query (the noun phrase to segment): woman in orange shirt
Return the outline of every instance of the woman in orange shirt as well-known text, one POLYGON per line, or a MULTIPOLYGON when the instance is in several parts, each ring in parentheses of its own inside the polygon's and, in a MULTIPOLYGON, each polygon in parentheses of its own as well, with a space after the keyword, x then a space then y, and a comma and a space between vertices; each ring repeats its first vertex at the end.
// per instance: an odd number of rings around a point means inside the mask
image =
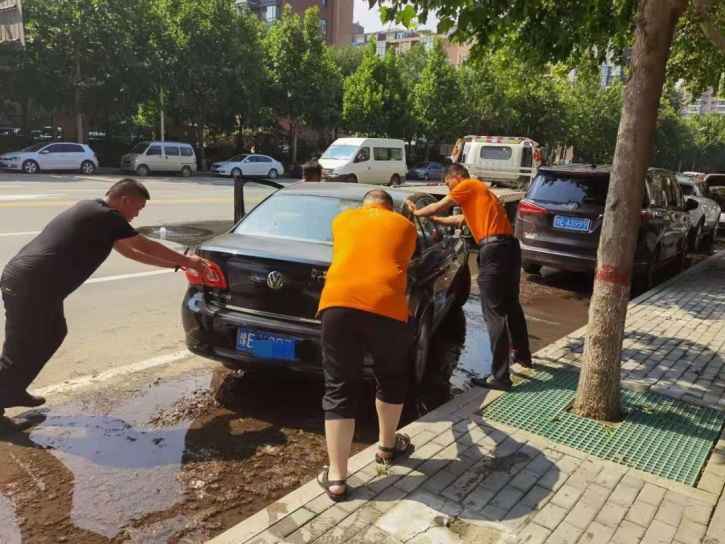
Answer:
POLYGON ((487 379, 472 378, 472 383, 480 386, 505 390, 510 390, 512 384, 510 376, 510 342, 515 347, 515 361, 526 367, 532 366, 526 321, 519 300, 519 290, 521 259, 521 252, 518 240, 513 235, 513 230, 503 205, 482 181, 470 178, 467 169, 459 164, 453 164, 448 170, 445 179, 451 193, 440 201, 417 210, 410 201, 409 205, 415 216, 428 216, 438 223, 452 225, 461 225, 465 221, 479 247, 479 289, 483 315, 488 329, 493 357, 492 376, 487 379), (460 205, 464 215, 444 217, 436 216, 456 205, 460 205))

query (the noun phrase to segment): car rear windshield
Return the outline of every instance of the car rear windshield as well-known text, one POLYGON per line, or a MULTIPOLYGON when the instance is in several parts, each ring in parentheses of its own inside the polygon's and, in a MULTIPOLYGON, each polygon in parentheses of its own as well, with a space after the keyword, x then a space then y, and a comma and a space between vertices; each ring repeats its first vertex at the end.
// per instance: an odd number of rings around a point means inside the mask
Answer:
POLYGON ((238 234, 304 240, 318 242, 332 242, 331 225, 332 220, 343 210, 360 206, 360 202, 333 197, 328 197, 309 195, 290 195, 278 194, 272 196, 257 206, 240 224, 235 231, 238 234))
POLYGON ((608 176, 581 177, 562 174, 547 174, 539 174, 532 183, 526 198, 543 203, 580 206, 588 204, 598 206, 604 206, 606 199, 609 181, 608 176))

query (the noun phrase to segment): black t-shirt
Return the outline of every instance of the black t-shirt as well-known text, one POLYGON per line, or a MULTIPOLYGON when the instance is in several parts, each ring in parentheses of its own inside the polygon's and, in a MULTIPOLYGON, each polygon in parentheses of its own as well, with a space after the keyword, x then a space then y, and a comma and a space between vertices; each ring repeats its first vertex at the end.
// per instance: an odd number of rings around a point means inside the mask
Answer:
POLYGON ((6 266, 3 275, 3 282, 21 288, 35 289, 49 296, 64 298, 80 286, 102 263, 108 256, 115 242, 121 239, 132 237, 139 234, 118 211, 109 207, 102 199, 81 201, 54 218, 39 235, 26 245, 6 266))

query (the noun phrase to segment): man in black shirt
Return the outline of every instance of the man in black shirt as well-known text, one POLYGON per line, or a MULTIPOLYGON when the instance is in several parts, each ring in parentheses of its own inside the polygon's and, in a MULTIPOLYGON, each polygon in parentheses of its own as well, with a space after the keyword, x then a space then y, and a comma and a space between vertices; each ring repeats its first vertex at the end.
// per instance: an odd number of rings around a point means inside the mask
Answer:
POLYGON ((123 255, 141 263, 170 268, 193 268, 202 273, 207 263, 198 256, 185 256, 139 234, 129 223, 141 212, 150 196, 148 190, 140 183, 131 179, 124 179, 111 186, 104 199, 81 201, 57 216, 7 264, 0 279, 0 285, 6 313, 6 336, 0 358, 0 424, 13 425, 4 416, 4 408, 19 406, 35 407, 43 404, 46 400, 26 392, 28 387, 62 343, 67 332, 63 309, 63 300, 90 277, 108 256, 113 248, 123 255))

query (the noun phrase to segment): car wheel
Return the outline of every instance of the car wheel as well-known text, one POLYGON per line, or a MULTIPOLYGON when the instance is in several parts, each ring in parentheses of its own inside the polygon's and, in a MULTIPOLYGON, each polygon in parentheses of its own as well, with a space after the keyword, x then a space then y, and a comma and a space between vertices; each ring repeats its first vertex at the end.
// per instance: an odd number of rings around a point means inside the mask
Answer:
POLYGON ((22 169, 24 173, 29 174, 34 174, 38 172, 39 171, 39 167, 36 161, 32 160, 26 160, 22 165, 22 169))
POLYGON ((233 168, 231 172, 231 177, 234 178, 241 177, 242 175, 242 171, 238 168, 233 168))
POLYGON ((353 174, 352 174, 347 177, 347 182, 352 183, 358 183, 358 178, 353 174))
POLYGON ((528 274, 533 275, 539 275, 542 267, 543 266, 537 263, 527 262, 523 262, 522 265, 523 270, 528 274))
POLYGON ((691 229, 688 238, 688 244, 690 251, 695 252, 699 250, 702 242, 704 227, 702 219, 698 224, 695 229, 691 229))
POLYGON ((395 174, 391 177, 389 184, 389 185, 393 187, 397 186, 401 184, 401 180, 399 175, 395 174))
POLYGON ((80 168, 81 173, 85 175, 92 175, 95 171, 96 169, 95 164, 91 161, 83 161, 80 168))
POLYGON ((635 278, 633 288, 640 294, 649 290, 655 286, 657 282, 660 256, 660 251, 658 247, 655 251, 653 256, 648 263, 645 273, 635 278))
POLYGON ((471 276, 470 269, 467 262, 463 266, 454 280, 453 285, 454 300, 452 308, 454 310, 458 310, 462 308, 469 299, 471 288, 471 276))
POLYGON ((139 165, 136 169, 136 174, 141 177, 143 177, 148 176, 150 172, 149 168, 145 165, 139 165))
POLYGON ((432 334, 432 310, 428 310, 424 315, 419 325, 416 338, 416 342, 414 352, 414 363, 413 375, 416 386, 421 384, 426 372, 432 334))
POLYGON ((181 169, 180 173, 182 177, 189 177, 192 175, 192 171, 190 167, 189 166, 185 166, 181 169))
POLYGON ((279 176, 278 171, 274 168, 269 171, 268 176, 269 179, 277 179, 279 176))
POLYGON ((689 259, 688 260, 687 244, 686 240, 682 245, 681 250, 675 258, 674 271, 675 275, 680 273, 684 271, 687 267, 689 259))

